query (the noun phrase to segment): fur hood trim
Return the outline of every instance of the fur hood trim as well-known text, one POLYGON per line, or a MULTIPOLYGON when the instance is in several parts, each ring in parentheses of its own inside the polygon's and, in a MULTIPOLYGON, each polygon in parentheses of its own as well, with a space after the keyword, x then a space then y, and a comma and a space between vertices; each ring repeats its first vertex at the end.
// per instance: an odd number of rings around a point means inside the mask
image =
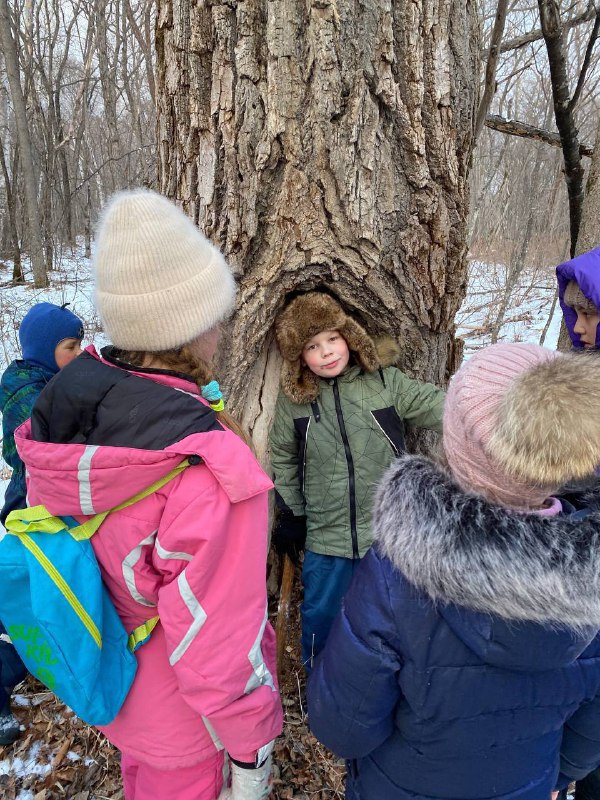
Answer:
POLYGON ((361 325, 345 313, 341 305, 330 295, 319 292, 311 292, 295 298, 280 314, 275 325, 276 340, 284 360, 281 373, 281 389, 293 403, 304 404, 315 401, 320 391, 319 378, 303 364, 301 356, 305 343, 318 333, 327 330, 337 330, 344 338, 357 364, 366 372, 373 372, 396 361, 399 356, 399 347, 391 337, 381 337, 381 354, 378 346, 361 325))
POLYGON ((544 486, 558 487, 569 480, 589 476, 600 464, 600 360, 595 353, 572 353, 539 364, 523 372, 506 392, 498 411, 498 422, 489 445, 489 456, 514 478, 544 486), (577 418, 573 420, 573 411, 576 406, 577 418))
POLYGON ((377 495, 374 515, 375 541, 379 549, 411 583, 435 601, 450 603, 510 620, 530 621, 582 631, 600 627, 600 513, 596 510, 585 518, 571 519, 568 515, 548 516, 518 513, 490 503, 484 497, 463 492, 446 471, 421 456, 403 456, 392 465, 382 480, 377 495))

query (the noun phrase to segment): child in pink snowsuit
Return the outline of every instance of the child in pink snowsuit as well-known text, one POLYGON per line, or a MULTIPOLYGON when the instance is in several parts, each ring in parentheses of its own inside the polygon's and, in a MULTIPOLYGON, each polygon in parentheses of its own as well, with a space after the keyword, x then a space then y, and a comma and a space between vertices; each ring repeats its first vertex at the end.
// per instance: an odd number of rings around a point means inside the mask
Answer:
POLYGON ((161 489, 132 506, 109 515, 92 542, 107 588, 127 630, 131 630, 157 614, 161 621, 146 644, 138 650, 138 672, 120 713, 102 732, 121 750, 125 800, 216 800, 223 785, 224 753, 231 759, 232 786, 221 794, 234 800, 258 800, 268 795, 273 740, 282 730, 282 712, 274 671, 274 634, 267 620, 265 573, 268 522, 267 497, 272 486, 233 419, 226 413, 210 367, 218 342, 218 325, 233 306, 235 282, 222 256, 172 202, 149 190, 118 193, 109 203, 99 227, 95 260, 96 302, 112 345, 98 354, 93 347, 61 371, 40 396, 30 421, 16 432, 17 447, 27 467, 30 504, 44 503, 52 514, 80 518, 110 509, 130 498, 188 459, 191 465, 161 489))

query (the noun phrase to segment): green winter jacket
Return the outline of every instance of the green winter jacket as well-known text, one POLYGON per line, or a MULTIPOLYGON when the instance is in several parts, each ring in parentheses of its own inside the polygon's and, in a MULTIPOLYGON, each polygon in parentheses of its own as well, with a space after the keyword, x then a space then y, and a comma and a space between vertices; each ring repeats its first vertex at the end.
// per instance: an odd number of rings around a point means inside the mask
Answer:
POLYGON ((404 422, 441 433, 444 392, 436 386, 410 379, 394 366, 370 373, 353 366, 337 378, 320 380, 320 392, 316 402, 303 404, 294 403, 281 391, 270 436, 271 456, 278 505, 283 510, 307 518, 307 536, 306 549, 320 554, 351 558, 362 558, 372 543, 371 512, 376 485, 394 458, 404 450, 404 422))

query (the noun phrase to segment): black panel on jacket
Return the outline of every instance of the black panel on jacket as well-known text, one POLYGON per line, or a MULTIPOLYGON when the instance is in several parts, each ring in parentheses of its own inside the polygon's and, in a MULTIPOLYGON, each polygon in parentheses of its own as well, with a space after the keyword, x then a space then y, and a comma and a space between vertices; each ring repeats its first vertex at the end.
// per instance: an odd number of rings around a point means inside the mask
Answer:
POLYGON ((78 443, 155 450, 161 450, 191 434, 213 430, 223 430, 213 410, 200 403, 195 396, 135 375, 126 370, 107 365, 87 353, 83 353, 59 372, 39 396, 32 413, 32 435, 35 440, 59 443, 78 443))
POLYGON ((371 412, 376 421, 389 441, 397 456, 405 451, 404 429, 404 425, 402 420, 393 406, 376 410, 371 412))
POLYGON ((307 441, 308 429, 310 421, 310 417, 303 417, 299 418, 294 418, 294 425, 296 433, 299 440, 298 463, 298 475, 301 492, 304 492, 305 466, 307 441))

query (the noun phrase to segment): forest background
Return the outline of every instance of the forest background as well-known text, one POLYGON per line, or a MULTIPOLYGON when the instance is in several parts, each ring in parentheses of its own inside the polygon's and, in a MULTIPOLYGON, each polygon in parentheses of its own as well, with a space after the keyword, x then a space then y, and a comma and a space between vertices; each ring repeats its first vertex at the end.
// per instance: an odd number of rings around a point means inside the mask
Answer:
MULTIPOLYGON (((24 312, 40 298, 69 303, 86 321, 86 341, 103 342, 102 328, 93 308, 90 273, 94 226, 105 200, 120 187, 147 186, 177 196, 164 177, 173 144, 165 138, 164 85, 180 66, 169 60, 161 32, 168 3, 145 0, 0 0, 0 332, 2 369, 18 352, 17 329, 24 312)), ((590 200, 594 187, 593 152, 598 130, 600 11, 592 3, 513 0, 478 0, 472 38, 474 83, 467 155, 470 200, 462 244, 468 256, 465 277, 459 278, 460 309, 452 323, 461 343, 445 371, 465 354, 495 341, 534 341, 556 347, 560 318, 556 308, 554 267, 575 249, 586 182, 590 200)), ((7 798, 120 797, 115 753, 99 735, 86 728, 38 686, 30 682, 21 694, 25 735, 13 751, 0 752, 0 785, 7 798)), ((307 734, 299 690, 300 671, 290 667, 286 688, 287 730, 279 750, 280 771, 276 776, 276 797, 342 797, 343 768, 307 734)), ((598 221, 585 215, 578 247, 598 245, 598 221)), ((202 2, 197 6, 218 21, 219 13, 257 4, 202 2)), ((327 0, 307 0, 306 5, 337 18, 339 4, 327 0)), ((218 220, 207 233, 221 246, 218 220)), ((212 43, 194 42, 210 55, 212 43)), ((359 118, 357 127, 367 129, 369 121, 359 118)), ((405 365, 419 375, 419 364, 405 365)), ((266 25, 265 38, 274 32, 266 25)))

